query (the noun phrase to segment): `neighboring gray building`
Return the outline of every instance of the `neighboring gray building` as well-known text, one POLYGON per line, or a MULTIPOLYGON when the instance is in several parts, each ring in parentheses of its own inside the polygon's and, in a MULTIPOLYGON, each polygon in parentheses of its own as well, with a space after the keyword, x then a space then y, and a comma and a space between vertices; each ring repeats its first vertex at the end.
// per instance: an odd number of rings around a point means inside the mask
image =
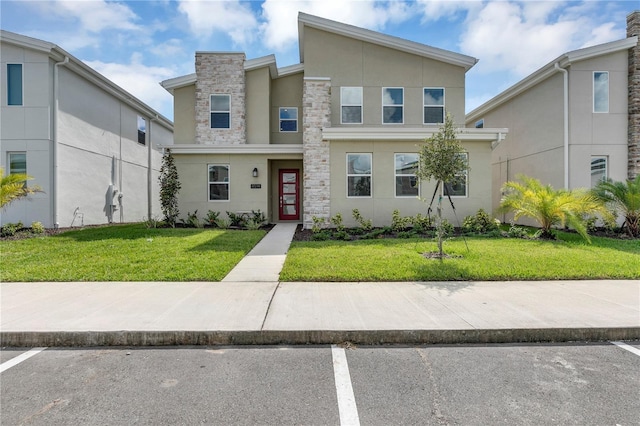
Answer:
POLYGON ((162 154, 157 145, 171 145, 173 137, 173 123, 56 45, 10 32, 1 31, 0 132, 0 163, 7 172, 24 172, 35 178, 27 184, 37 184, 45 191, 14 203, 0 213, 0 224, 21 221, 27 226, 38 220, 49 228, 113 222, 134 222, 150 216, 160 216, 158 176, 162 154))
POLYGON ((565 53, 466 115, 466 126, 470 128, 488 126, 509 128, 509 138, 496 145, 492 153, 493 209, 497 208, 501 198, 500 188, 506 181, 515 180, 518 173, 533 177, 556 188, 568 188, 591 187, 604 177, 622 181, 640 172, 640 68, 638 40, 638 30, 640 26, 640 12, 634 12, 628 16, 628 38, 565 53))

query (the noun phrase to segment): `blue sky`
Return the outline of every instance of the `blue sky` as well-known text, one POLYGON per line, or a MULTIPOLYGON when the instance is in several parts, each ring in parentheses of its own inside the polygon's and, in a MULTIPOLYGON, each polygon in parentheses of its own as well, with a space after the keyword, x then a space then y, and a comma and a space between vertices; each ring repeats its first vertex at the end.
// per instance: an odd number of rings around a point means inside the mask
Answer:
POLYGON ((0 0, 0 25, 2 29, 45 40, 57 44, 168 117, 173 120, 172 96, 159 85, 160 81, 194 72, 194 54, 196 50, 217 51, 244 51, 249 59, 274 53, 279 67, 298 63, 297 15, 300 11, 476 57, 481 61, 467 73, 466 88, 467 111, 471 110, 563 53, 571 50, 625 38, 626 15, 638 8, 638 0, 620 1, 479 1, 431 1, 305 0, 226 1, 212 0, 148 0, 126 1, 84 0, 30 0, 12 1, 0 0))

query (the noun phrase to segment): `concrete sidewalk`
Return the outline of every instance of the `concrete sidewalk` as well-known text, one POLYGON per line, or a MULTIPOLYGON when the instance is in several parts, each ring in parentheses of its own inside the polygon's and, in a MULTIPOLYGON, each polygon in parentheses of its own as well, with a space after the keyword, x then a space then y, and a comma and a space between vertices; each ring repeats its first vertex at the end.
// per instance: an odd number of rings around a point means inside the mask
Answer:
POLYGON ((235 344, 324 344, 348 341, 363 344, 406 343, 470 343, 640 339, 640 281, 434 282, 330 283, 294 283, 277 281, 297 225, 279 223, 261 241, 221 282, 94 282, 72 283, 0 283, 0 346, 198 345, 235 344))

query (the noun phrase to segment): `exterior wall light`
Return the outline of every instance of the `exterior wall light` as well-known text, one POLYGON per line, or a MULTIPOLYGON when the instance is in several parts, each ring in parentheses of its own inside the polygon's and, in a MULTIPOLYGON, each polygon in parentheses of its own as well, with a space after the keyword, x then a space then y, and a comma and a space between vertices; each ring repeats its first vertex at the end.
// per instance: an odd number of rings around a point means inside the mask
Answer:
POLYGON ((254 167, 253 171, 252 172, 253 177, 258 177, 258 171, 257 167, 254 167))

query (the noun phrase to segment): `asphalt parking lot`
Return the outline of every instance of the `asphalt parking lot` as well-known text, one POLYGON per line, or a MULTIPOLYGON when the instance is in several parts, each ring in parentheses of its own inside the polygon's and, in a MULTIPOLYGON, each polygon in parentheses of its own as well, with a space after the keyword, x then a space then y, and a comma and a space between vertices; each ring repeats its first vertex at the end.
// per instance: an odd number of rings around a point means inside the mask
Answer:
POLYGON ((47 348, 43 350, 5 348, 0 353, 0 424, 5 425, 133 424, 308 425, 362 424, 367 425, 414 424, 454 425, 521 424, 638 425, 640 421, 640 341, 622 344, 603 343, 354 347, 350 345, 334 346, 118 348, 75 349, 47 348))

